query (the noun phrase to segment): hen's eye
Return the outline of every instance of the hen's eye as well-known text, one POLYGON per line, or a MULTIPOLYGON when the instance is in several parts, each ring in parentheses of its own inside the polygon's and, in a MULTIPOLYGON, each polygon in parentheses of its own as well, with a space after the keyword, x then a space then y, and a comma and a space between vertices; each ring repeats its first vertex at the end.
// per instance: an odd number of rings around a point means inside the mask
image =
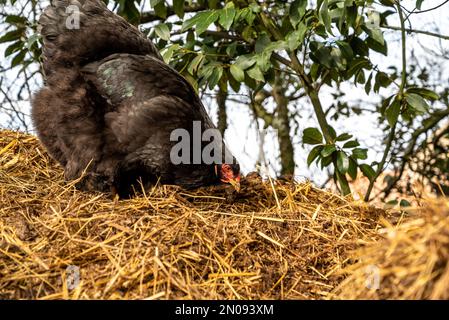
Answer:
POLYGON ((57 39, 57 35, 50 34, 48 35, 44 38, 48 41, 52 42, 56 40, 57 39))

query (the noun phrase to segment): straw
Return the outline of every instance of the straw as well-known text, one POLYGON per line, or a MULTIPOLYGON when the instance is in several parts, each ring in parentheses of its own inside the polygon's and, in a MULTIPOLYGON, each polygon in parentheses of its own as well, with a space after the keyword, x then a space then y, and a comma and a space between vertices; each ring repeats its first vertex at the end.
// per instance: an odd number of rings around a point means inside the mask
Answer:
MULTIPOLYGON (((344 197, 316 188, 309 182, 302 183, 272 180, 266 181, 254 176, 242 180, 242 192, 235 195, 228 186, 215 186, 192 190, 184 190, 175 186, 156 186, 129 200, 117 200, 107 194, 83 192, 75 189, 72 183, 63 182, 63 169, 50 158, 35 137, 12 131, 2 131, 0 135, 0 298, 13 299, 319 299, 335 297, 335 293, 344 280, 353 276, 348 270, 355 262, 354 250, 382 239, 380 222, 389 220, 389 213, 348 197, 344 197)), ((435 280, 434 267, 440 263, 438 250, 443 249, 435 245, 435 251, 425 256, 433 259, 421 264, 414 272, 421 274, 419 282, 435 280)), ((411 242, 400 245, 409 251, 425 249, 424 240, 413 246, 414 235, 411 242)), ((385 247, 385 252, 393 256, 400 246, 396 240, 396 248, 385 247)), ((434 291, 437 298, 448 286, 438 285, 434 291)), ((409 271, 398 268, 396 272, 413 272, 408 264, 409 271)), ((435 225, 427 233, 434 234, 435 225)), ((434 237, 432 244, 441 240, 434 237)), ((448 278, 447 270, 443 277, 448 278)))

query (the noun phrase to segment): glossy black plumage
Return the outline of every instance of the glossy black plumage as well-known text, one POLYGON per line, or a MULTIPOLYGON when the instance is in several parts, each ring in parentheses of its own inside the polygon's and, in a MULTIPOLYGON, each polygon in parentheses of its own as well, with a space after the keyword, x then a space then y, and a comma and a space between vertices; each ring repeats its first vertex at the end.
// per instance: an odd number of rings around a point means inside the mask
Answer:
MULTIPOLYGON (((101 0, 54 1, 44 12, 39 23, 44 42, 43 53, 43 66, 46 76, 46 86, 36 94, 33 100, 32 116, 39 138, 52 156, 64 166, 66 179, 77 179, 87 167, 87 175, 79 185, 82 189, 106 191, 114 186, 120 194, 125 196, 131 193, 131 186, 139 177, 145 184, 157 182, 175 184, 187 187, 196 187, 219 182, 220 178, 214 164, 186 164, 174 165, 170 160, 170 151, 175 142, 169 140, 172 130, 182 128, 192 133, 193 121, 201 121, 201 131, 211 128, 215 128, 193 88, 179 73, 164 63, 154 45, 135 28, 106 8, 101 0), (65 23, 68 16, 66 9, 69 5, 76 5, 80 10, 80 29, 67 29, 65 23)), ((237 174, 240 168, 234 160, 233 171, 237 174)), ((224 142, 219 141, 224 153, 224 142)))

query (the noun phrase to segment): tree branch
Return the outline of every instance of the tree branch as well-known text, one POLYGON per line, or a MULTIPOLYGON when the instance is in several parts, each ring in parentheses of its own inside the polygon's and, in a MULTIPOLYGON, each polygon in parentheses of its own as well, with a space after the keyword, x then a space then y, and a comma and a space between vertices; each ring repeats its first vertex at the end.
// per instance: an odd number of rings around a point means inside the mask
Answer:
POLYGON ((250 104, 252 108, 255 115, 259 118, 263 119, 265 123, 265 127, 270 126, 272 125, 274 117, 274 114, 269 112, 264 108, 262 104, 265 99, 271 95, 268 91, 264 90, 260 90, 252 97, 251 98, 251 102, 250 104))
MULTIPOLYGON (((396 4, 400 20, 401 26, 401 35, 402 57, 402 65, 401 82, 398 95, 399 99, 399 103, 401 103, 404 96, 404 90, 406 85, 407 75, 407 68, 406 45, 406 36, 405 21, 403 13, 400 2, 400 0, 397 0, 396 4)), ((394 139, 398 120, 392 125, 389 135, 388 134, 387 142, 381 162, 378 165, 375 176, 371 179, 367 191, 365 195, 364 201, 367 202, 370 200, 370 196, 375 183, 380 175, 382 173, 394 139)))
MULTIPOLYGON (((444 35, 436 33, 423 30, 412 29, 410 28, 405 28, 405 31, 408 33, 412 33, 421 34, 429 36, 435 37, 446 40, 449 40, 449 35, 444 35)), ((381 27, 385 29, 395 30, 397 31, 401 31, 401 27, 395 26, 382 25, 381 27)))
POLYGON ((400 179, 401 179, 403 173, 406 165, 411 156, 414 154, 414 149, 418 140, 420 136, 433 128, 443 119, 449 115, 449 108, 444 110, 438 111, 434 113, 428 118, 421 123, 426 124, 421 128, 413 132, 411 137, 410 142, 404 151, 402 158, 403 158, 402 164, 398 176, 394 177, 392 183, 391 181, 384 191, 384 196, 387 197, 400 179))
POLYGON ((226 130, 228 125, 227 120, 227 111, 226 106, 227 96, 227 92, 224 91, 220 88, 219 88, 216 96, 216 100, 218 108, 217 113, 218 117, 218 121, 217 126, 222 136, 224 136, 226 130))
MULTIPOLYGON (((143 24, 156 21, 166 20, 166 18, 163 18, 159 16, 153 11, 148 11, 150 12, 144 12, 141 14, 140 23, 143 24)), ((192 5, 184 7, 184 12, 188 13, 189 12, 197 12, 202 11, 206 9, 206 6, 198 4, 192 4, 192 5)), ((167 17, 171 16, 175 14, 174 10, 172 6, 168 6, 167 9, 167 17)))

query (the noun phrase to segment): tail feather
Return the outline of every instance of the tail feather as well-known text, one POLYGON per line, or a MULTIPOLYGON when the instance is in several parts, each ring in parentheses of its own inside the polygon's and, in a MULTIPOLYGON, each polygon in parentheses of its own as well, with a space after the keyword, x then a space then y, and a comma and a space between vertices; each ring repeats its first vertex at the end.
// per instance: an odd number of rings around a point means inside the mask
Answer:
POLYGON ((144 36, 138 29, 127 22, 122 18, 110 11, 101 0, 53 0, 50 5, 44 11, 39 20, 39 31, 43 38, 43 58, 44 70, 48 75, 55 66, 77 66, 101 59, 114 53, 148 54, 161 59, 158 51, 151 41, 144 36))

